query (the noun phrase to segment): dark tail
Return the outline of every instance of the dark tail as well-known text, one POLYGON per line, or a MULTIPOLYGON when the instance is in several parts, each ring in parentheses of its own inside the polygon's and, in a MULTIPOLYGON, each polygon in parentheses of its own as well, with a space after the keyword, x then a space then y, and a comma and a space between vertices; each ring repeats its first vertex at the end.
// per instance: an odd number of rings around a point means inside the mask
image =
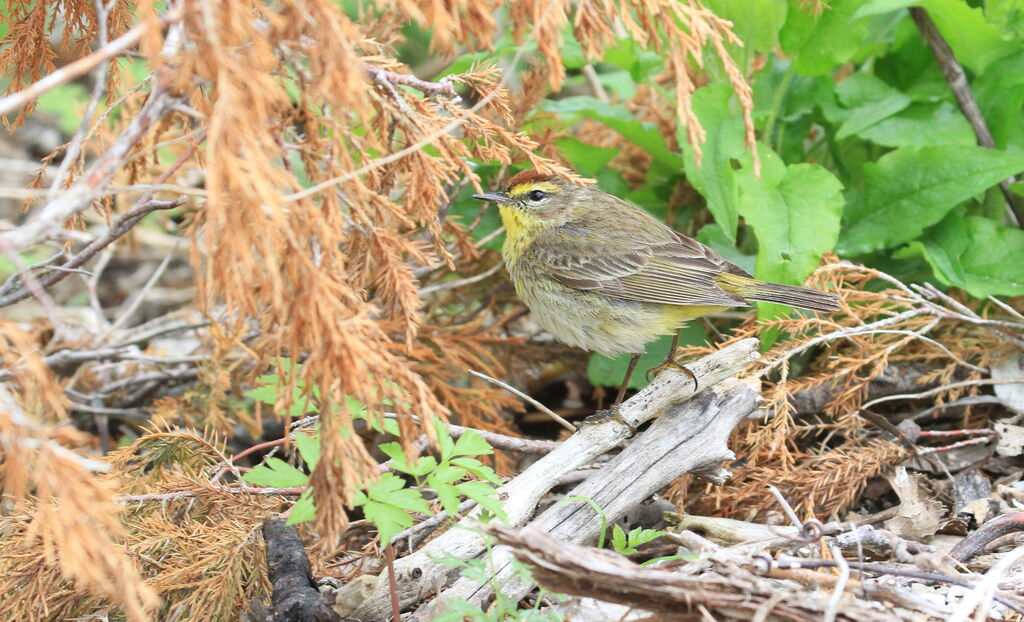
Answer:
POLYGON ((802 287, 764 282, 728 273, 724 273, 718 277, 718 285, 730 293, 738 294, 747 300, 783 304, 795 307, 817 311, 835 311, 839 309, 839 297, 833 293, 802 287))

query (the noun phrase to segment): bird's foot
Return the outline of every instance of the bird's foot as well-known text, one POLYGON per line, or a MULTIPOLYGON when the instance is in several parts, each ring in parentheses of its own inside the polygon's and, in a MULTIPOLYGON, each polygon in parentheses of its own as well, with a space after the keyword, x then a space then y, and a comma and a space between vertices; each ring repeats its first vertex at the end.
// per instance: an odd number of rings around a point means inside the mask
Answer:
POLYGON ((649 382, 660 373, 665 370, 670 368, 675 369, 687 375, 692 379, 695 392, 699 390, 699 385, 696 375, 687 366, 680 363, 675 360, 674 356, 670 354, 669 358, 660 364, 647 370, 646 375, 648 382, 649 382))
POLYGON ((631 435, 635 434, 636 428, 622 417, 620 407, 617 403, 610 408, 598 411, 587 417, 581 422, 580 426, 595 425, 604 423, 608 421, 616 421, 626 426, 629 430, 631 435))

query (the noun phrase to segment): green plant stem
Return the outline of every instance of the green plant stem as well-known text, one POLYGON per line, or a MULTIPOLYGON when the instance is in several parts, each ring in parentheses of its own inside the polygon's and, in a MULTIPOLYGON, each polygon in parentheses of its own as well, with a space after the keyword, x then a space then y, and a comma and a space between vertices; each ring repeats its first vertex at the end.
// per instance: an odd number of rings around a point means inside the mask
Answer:
POLYGON ((763 134, 764 139, 769 145, 773 145, 777 151, 778 147, 772 140, 772 132, 780 111, 786 93, 796 73, 794 64, 790 64, 785 72, 777 90, 774 95, 770 112, 763 134))

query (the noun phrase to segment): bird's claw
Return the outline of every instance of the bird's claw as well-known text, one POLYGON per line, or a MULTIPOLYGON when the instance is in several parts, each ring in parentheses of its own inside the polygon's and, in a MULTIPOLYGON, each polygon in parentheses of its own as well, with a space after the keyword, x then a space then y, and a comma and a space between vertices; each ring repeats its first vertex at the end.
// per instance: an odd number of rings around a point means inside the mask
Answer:
POLYGON ((622 424, 628 428, 631 435, 635 434, 636 428, 622 417, 619 405, 614 405, 613 407, 598 411, 584 419, 580 425, 583 426, 601 424, 613 420, 622 424))
POLYGON ((646 370, 648 383, 660 373, 666 369, 672 368, 684 373, 692 379, 694 387, 694 392, 699 391, 699 384, 696 375, 687 366, 680 363, 671 358, 661 364, 646 370))

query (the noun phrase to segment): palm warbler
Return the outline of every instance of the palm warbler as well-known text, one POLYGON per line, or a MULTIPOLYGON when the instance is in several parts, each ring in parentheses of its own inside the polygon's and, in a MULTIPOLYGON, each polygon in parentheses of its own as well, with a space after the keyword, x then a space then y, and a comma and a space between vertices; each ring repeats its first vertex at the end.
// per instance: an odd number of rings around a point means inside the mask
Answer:
MULTIPOLYGON (((779 303, 812 310, 831 311, 839 308, 836 294, 800 287, 759 281, 706 246, 675 231, 640 208, 591 186, 580 187, 530 169, 512 177, 503 192, 474 195, 476 199, 497 202, 507 232, 502 254, 517 293, 546 330, 563 343, 610 356, 627 353, 634 356, 616 401, 621 401, 629 376, 646 344, 660 336, 675 333, 687 321, 732 307, 749 306, 751 301, 779 303)), ((673 358, 676 340, 668 357, 673 358)))

